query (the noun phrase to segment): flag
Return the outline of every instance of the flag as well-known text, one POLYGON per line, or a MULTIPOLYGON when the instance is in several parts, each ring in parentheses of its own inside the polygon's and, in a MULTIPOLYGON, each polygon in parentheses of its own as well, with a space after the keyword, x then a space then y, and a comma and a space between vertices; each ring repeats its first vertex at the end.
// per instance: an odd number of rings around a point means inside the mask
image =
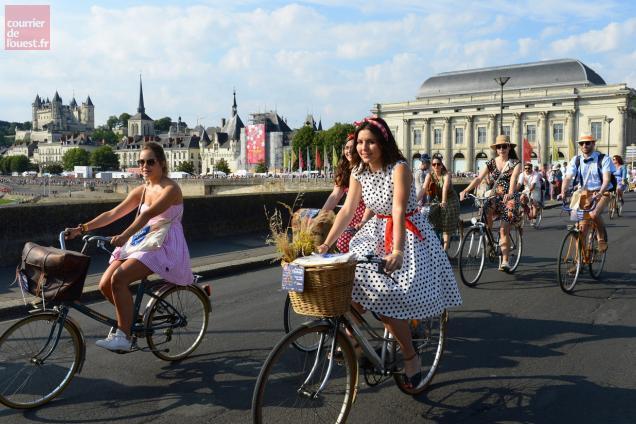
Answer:
POLYGON ((305 167, 304 163, 303 158, 300 147, 299 148, 298 156, 299 158, 299 171, 302 172, 305 167))
POLYGON ((323 156, 325 160, 325 168, 329 169, 329 162, 327 153, 327 149, 326 145, 323 145, 323 156))
POLYGON ((530 144, 527 139, 528 138, 524 138, 523 141, 523 157, 522 159, 524 164, 527 163, 531 162, 531 157, 533 150, 532 146, 530 144))
POLYGON ((575 155, 576 157, 576 149, 573 140, 569 140, 568 145, 568 160, 571 160, 575 155))
POLYGON ((307 171, 311 171, 311 163, 310 158, 311 160, 310 153, 310 148, 311 147, 307 146, 306 154, 307 160, 307 171))
POLYGON ((288 151, 284 150, 283 153, 283 169, 285 172, 288 168, 288 162, 289 157, 288 156, 288 151))
POLYGON ((291 154, 290 168, 289 166, 289 168, 291 172, 291 168, 292 170, 296 161, 296 157, 294 149, 292 148, 290 152, 291 154))
POLYGON ((553 143, 552 148, 552 163, 558 163, 559 158, 558 155, 558 148, 556 144, 557 143, 553 143))
POLYGON ((334 170, 338 163, 339 157, 336 150, 336 146, 334 145, 332 149, 332 165, 334 170))
POLYGON ((319 148, 320 147, 316 146, 316 150, 315 165, 317 170, 322 168, 323 167, 322 160, 320 155, 319 148))

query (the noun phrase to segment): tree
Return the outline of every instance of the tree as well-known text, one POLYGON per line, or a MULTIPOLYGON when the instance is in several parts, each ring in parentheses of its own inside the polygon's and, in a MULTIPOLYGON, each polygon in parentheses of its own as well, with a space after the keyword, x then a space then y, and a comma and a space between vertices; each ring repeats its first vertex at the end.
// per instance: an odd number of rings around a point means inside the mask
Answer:
POLYGON ((255 169, 255 172, 258 173, 266 173, 268 172, 268 168, 265 162, 266 161, 262 161, 258 163, 255 169))
POLYGON ((215 163, 215 170, 221 171, 227 174, 231 172, 228 164, 226 160, 222 158, 215 163))
POLYGON ((52 174, 53 175, 58 175, 62 173, 63 172, 63 168, 61 164, 57 163, 53 163, 51 164, 45 165, 43 169, 43 172, 52 174))
POLYGON ((354 132, 355 128, 353 125, 349 124, 336 123, 336 124, 326 131, 322 133, 324 145, 328 151, 335 147, 336 151, 340 151, 346 142, 347 135, 354 132))
POLYGON ((112 130, 107 127, 99 127, 93 131, 92 136, 91 136, 94 141, 98 143, 104 140, 107 144, 112 145, 116 145, 119 140, 119 137, 112 130))
POLYGON ((29 169, 29 160, 27 156, 23 155, 19 155, 15 156, 10 156, 10 172, 16 172, 21 173, 29 169))
POLYGON ((72 171, 75 166, 85 166, 89 165, 90 159, 90 154, 86 150, 79 148, 70 148, 63 156, 62 161, 64 169, 68 171, 72 171))
POLYGON ((182 172, 186 172, 190 174, 194 174, 194 167, 193 162, 189 161, 184 161, 177 166, 177 171, 182 172))
POLYGON ((0 157, 0 173, 3 174, 9 174, 11 173, 10 168, 10 157, 8 156, 2 156, 4 157, 0 157))
POLYGON ((102 171, 114 170, 118 170, 120 166, 118 156, 115 154, 110 146, 101 146, 92 152, 90 159, 90 165, 99 167, 102 171))
POLYGON ((123 112, 125 113, 120 114, 119 118, 118 118, 120 126, 123 127, 127 128, 128 120, 130 119, 131 115, 127 113, 123 112))
POLYGON ((154 121, 154 127, 156 132, 167 132, 170 128, 172 121, 170 117, 164 117, 154 121))
POLYGON ((117 116, 113 115, 109 117, 106 122, 106 126, 111 130, 118 127, 120 123, 119 119, 117 116))

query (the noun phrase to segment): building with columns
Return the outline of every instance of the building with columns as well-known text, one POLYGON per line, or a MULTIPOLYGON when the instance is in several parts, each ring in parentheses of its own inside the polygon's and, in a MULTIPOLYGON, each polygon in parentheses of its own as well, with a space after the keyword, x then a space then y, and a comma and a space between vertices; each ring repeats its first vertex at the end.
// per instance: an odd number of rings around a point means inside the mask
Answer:
POLYGON ((608 84, 593 70, 578 60, 563 59, 513 65, 442 73, 429 78, 421 86, 414 100, 396 103, 376 104, 372 111, 387 121, 403 153, 415 164, 422 153, 441 153, 447 167, 454 172, 477 172, 494 153, 490 148, 499 132, 500 124, 516 146, 520 158, 523 140, 527 139, 532 149, 532 160, 536 163, 564 162, 577 153, 576 139, 582 134, 591 133, 597 137, 597 149, 604 153, 625 155, 625 146, 636 142, 636 91, 623 83, 608 84), (502 123, 500 113, 501 88, 494 79, 501 76, 510 77, 503 90, 504 106, 502 123))

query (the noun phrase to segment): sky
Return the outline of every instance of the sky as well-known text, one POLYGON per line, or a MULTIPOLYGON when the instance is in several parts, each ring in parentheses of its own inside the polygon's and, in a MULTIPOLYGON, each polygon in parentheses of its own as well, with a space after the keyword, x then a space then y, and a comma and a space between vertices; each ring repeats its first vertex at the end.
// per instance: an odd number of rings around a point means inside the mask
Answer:
MULTIPOLYGON (((492 0, 488 1, 376 0, 323 0, 290 2, 245 0, 223 1, 63 1, 51 2, 51 49, 46 51, 19 51, 0 49, 0 120, 23 122, 31 119, 31 105, 36 95, 52 98, 57 89, 66 105, 74 95, 80 104, 89 94, 95 106, 96 125, 104 124, 108 116, 137 112, 139 75, 143 78, 146 113, 155 120, 168 115, 175 121, 179 116, 192 127, 198 124, 218 127, 222 118, 231 116, 232 90, 236 90, 239 115, 247 125, 251 113, 275 110, 294 128, 300 127, 309 113, 327 129, 337 122, 351 122, 369 114, 373 104, 413 100, 421 84, 431 76, 441 72, 564 58, 579 59, 600 74, 608 83, 625 83, 636 88, 636 1, 605 0, 492 0)), ((4 7, 0 8, 3 41, 5 33, 4 7)), ((7 4, 41 4, 45 3, 14 1, 7 4)))

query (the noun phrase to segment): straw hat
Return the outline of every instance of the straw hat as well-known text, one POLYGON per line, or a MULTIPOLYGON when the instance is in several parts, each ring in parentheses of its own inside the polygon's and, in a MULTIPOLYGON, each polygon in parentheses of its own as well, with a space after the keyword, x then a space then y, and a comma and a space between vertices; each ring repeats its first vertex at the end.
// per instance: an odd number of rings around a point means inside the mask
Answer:
POLYGON ((496 150, 496 145, 508 144, 510 149, 516 147, 516 144, 514 144, 510 143, 510 139, 509 136, 505 135, 498 135, 494 144, 490 145, 491 149, 496 150))
POLYGON ((588 141, 593 142, 595 143, 596 141, 595 137, 593 135, 589 134, 583 134, 585 135, 581 135, 577 141, 577 143, 580 142, 584 142, 588 141))

